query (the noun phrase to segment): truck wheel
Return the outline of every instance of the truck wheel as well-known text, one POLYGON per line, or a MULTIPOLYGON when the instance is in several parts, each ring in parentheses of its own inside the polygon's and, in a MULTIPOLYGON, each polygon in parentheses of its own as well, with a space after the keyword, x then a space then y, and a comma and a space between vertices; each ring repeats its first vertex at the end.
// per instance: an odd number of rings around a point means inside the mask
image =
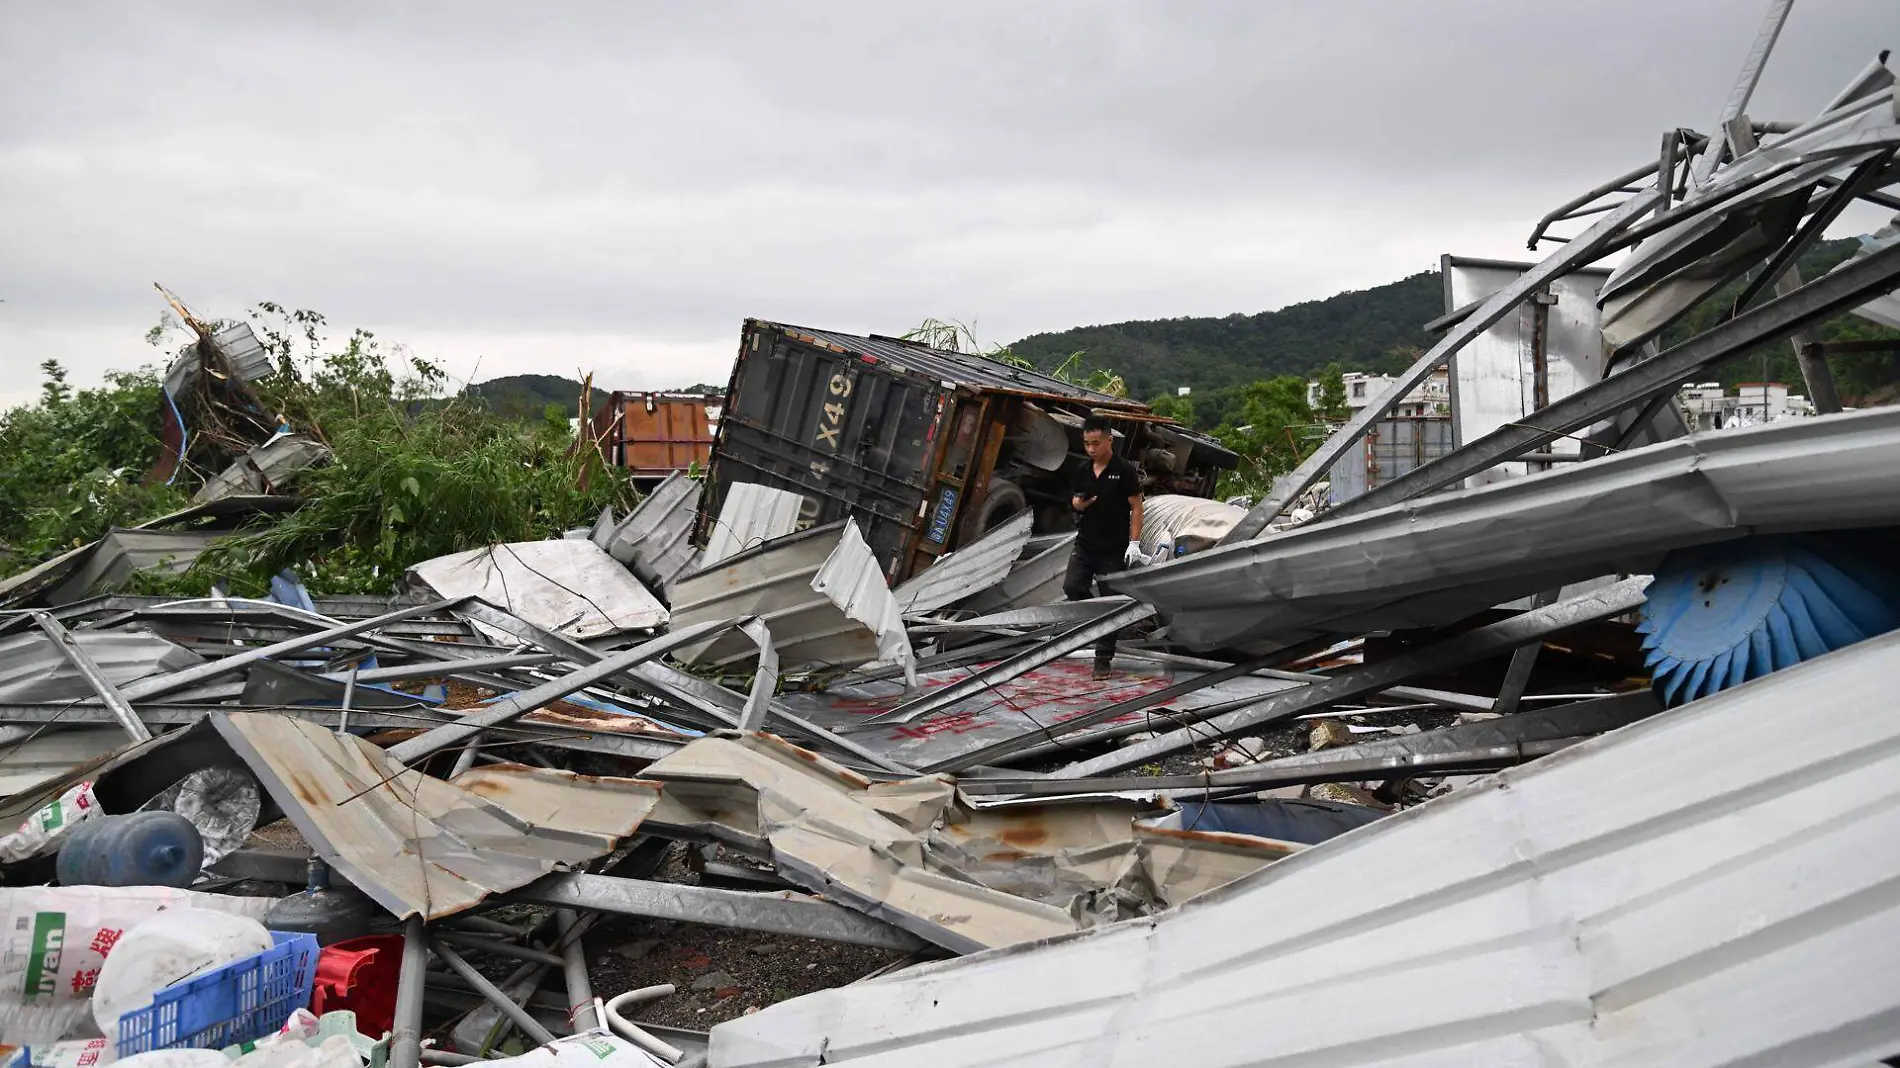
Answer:
POLYGON ((989 483, 987 495, 980 508, 966 518, 961 529, 960 544, 966 544, 998 526, 1027 507, 1026 495, 1016 484, 1007 480, 993 478, 989 483))

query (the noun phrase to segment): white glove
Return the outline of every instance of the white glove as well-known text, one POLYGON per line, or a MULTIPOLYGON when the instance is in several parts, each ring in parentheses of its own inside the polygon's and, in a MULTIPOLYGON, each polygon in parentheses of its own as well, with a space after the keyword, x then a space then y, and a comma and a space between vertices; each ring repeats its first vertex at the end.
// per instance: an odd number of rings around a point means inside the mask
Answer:
POLYGON ((1129 542, 1124 557, 1124 567, 1144 566, 1150 562, 1149 558, 1142 552, 1141 544, 1137 539, 1129 542))

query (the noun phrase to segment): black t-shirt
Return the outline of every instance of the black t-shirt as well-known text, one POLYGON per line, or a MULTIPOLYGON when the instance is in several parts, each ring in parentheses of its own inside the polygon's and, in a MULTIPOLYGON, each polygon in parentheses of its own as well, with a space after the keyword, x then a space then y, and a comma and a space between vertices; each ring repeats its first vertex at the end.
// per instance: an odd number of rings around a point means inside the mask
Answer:
POLYGON ((1097 476, 1092 461, 1085 460, 1074 469, 1070 478, 1072 496, 1096 498, 1090 506, 1078 513, 1078 542, 1091 550, 1120 553, 1130 540, 1131 514, 1129 499, 1140 495, 1139 472, 1135 465, 1122 457, 1113 457, 1097 476))

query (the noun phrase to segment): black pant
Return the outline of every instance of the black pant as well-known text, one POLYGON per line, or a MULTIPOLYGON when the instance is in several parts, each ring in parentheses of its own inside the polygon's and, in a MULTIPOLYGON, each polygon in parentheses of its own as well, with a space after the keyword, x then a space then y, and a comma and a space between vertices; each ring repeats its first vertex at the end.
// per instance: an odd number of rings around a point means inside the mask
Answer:
MULTIPOLYGON (((1067 600, 1074 601, 1088 599, 1096 595, 1094 587, 1097 576, 1126 570, 1120 545, 1113 550, 1087 547, 1078 540, 1074 545, 1063 587, 1067 600)), ((1113 660, 1116 646, 1116 633, 1112 632, 1095 644, 1095 658, 1099 663, 1113 660)))

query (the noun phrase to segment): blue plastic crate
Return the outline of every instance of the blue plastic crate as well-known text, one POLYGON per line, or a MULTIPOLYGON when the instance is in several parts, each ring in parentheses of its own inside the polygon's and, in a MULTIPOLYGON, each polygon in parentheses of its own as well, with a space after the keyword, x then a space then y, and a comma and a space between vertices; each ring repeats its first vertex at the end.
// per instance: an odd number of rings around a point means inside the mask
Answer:
POLYGON ((148 1007, 125 1014, 119 1021, 118 1056, 163 1049, 198 1048, 215 1049, 256 1039, 278 1030, 296 1009, 309 1007, 319 950, 316 937, 310 934, 273 932, 275 947, 161 990, 148 1007))

